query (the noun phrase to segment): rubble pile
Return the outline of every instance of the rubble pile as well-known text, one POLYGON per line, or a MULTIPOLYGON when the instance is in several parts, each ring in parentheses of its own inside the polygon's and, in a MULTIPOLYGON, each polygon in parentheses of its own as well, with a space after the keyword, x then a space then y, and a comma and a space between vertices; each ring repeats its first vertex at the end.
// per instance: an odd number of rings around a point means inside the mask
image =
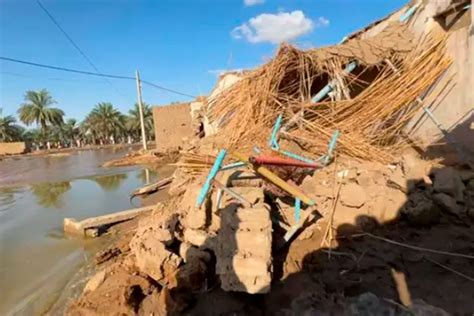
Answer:
MULTIPOLYGON (((295 224, 292 204, 281 198, 271 199, 262 187, 262 179, 255 181, 251 175, 237 172, 226 172, 219 177, 220 181, 232 183, 231 188, 252 204, 251 208, 244 207, 237 199, 226 196, 218 208, 215 191, 204 207, 198 208, 194 205, 201 184, 197 183, 186 187, 185 192, 179 195, 166 205, 159 207, 149 216, 141 219, 127 251, 121 254, 123 260, 102 269, 89 281, 80 300, 71 305, 71 310, 78 315, 93 311, 99 313, 101 307, 89 304, 91 295, 106 295, 101 291, 116 291, 114 287, 122 284, 123 297, 129 302, 133 301, 133 291, 139 291, 142 296, 136 311, 165 309, 167 313, 182 312, 193 300, 193 293, 207 291, 215 285, 227 292, 269 293, 272 287, 274 260, 279 251, 274 245, 282 236, 274 235, 276 222, 288 228, 295 224), (110 284, 118 276, 120 280, 112 289, 110 284), (277 219, 273 210, 278 210, 279 215, 277 219), (121 279, 126 275, 127 281, 121 279)), ((474 221, 474 172, 446 167, 441 168, 435 161, 426 161, 411 153, 406 153, 391 164, 372 163, 355 160, 341 160, 306 177, 299 186, 317 202, 317 210, 320 215, 315 224, 305 225, 296 238, 302 240, 313 238, 333 215, 333 227, 349 226, 351 232, 370 232, 379 226, 398 221, 404 221, 415 227, 430 227, 439 223, 443 216, 468 221, 469 215, 474 221), (336 201, 335 213, 331 212, 336 201)), ((130 303, 124 304, 125 308, 135 308, 130 303)), ((124 314, 131 311, 124 309, 124 314)))
MULTIPOLYGON (((352 239, 388 227, 390 237, 396 236, 398 223, 409 231, 406 242, 431 229, 440 236, 437 226, 462 222, 468 231, 474 221, 474 172, 457 166, 448 168, 432 160, 425 160, 408 148, 414 141, 407 136, 409 122, 418 111, 437 96, 431 88, 452 63, 445 53, 446 37, 433 34, 418 38, 403 23, 394 23, 374 37, 354 37, 338 46, 302 51, 288 45, 282 45, 274 59, 253 71, 247 71, 227 89, 222 90, 193 108, 193 126, 196 134, 182 149, 168 192, 171 199, 140 221, 127 251, 121 251, 119 263, 108 264, 90 281, 81 297, 70 307, 71 314, 103 313, 101 302, 95 305, 88 299, 93 295, 102 295, 110 290, 120 297, 121 314, 177 314, 190 309, 206 295, 229 295, 228 314, 247 311, 248 305, 232 310, 232 306, 243 304, 231 293, 263 294, 267 298, 294 290, 289 280, 289 290, 281 288, 289 275, 287 267, 293 264, 292 273, 317 273, 322 280, 306 279, 302 284, 317 293, 293 293, 281 296, 293 313, 311 312, 316 305, 336 306, 350 314, 399 310, 369 292, 367 286, 386 286, 376 294, 396 297, 396 287, 386 281, 385 266, 412 264, 421 272, 426 267, 418 265, 425 255, 390 253, 390 246, 369 246, 361 253, 347 254, 358 246, 352 239), (281 160, 262 171, 262 163, 252 162, 245 154, 256 152, 269 160, 281 160), (325 271, 320 271, 327 257, 320 254, 333 249, 336 259, 324 267, 332 271, 333 280, 324 279, 325 271), (352 272, 359 273, 360 262, 367 257, 368 264, 363 272, 368 281, 343 279, 352 272), (292 242, 306 244, 297 261, 291 252, 292 242), (281 165, 288 156, 310 166, 281 165), (277 137, 272 127, 280 117, 283 125, 277 137), (335 130, 339 136, 334 155, 330 149, 335 130), (222 173, 211 175, 218 159, 225 151, 217 170, 222 173), (349 239, 344 252, 335 249, 349 239), (222 168, 240 162, 240 169, 222 168), (328 85, 330 93, 318 98, 328 85), (343 307, 339 297, 348 296, 343 307), (365 306, 365 301, 374 302, 375 307, 365 306), (377 256, 382 251, 387 253, 387 258, 377 256), (378 250, 366 255, 367 249, 378 250), (119 283, 120 289, 111 289, 119 283)), ((418 310, 444 312, 417 300, 412 306, 403 306, 408 312, 418 310)), ((268 312, 272 308, 269 304, 259 310, 268 312)), ((456 232, 456 239, 467 232, 456 232)))
POLYGON ((380 224, 396 220, 402 217, 409 222, 416 225, 427 226, 438 223, 441 211, 463 218, 472 214, 472 189, 468 189, 472 176, 472 171, 460 171, 450 167, 440 167, 435 161, 424 161, 411 152, 403 155, 399 161, 388 165, 350 161, 340 166, 336 177, 331 173, 335 172, 329 168, 305 179, 302 185, 303 189, 312 194, 319 203, 318 211, 324 216, 328 216, 332 209, 335 196, 334 187, 341 184, 337 207, 334 216, 335 224, 350 223, 356 225, 361 216, 370 216, 380 224))

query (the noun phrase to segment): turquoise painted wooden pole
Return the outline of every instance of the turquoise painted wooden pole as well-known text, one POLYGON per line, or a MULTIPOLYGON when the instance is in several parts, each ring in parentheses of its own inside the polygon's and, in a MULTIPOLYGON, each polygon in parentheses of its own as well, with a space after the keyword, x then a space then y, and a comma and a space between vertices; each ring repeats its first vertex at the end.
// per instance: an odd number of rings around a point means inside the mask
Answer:
POLYGON ((301 212, 301 200, 299 198, 295 198, 295 215, 294 213, 295 219, 295 223, 298 224, 299 224, 301 212))
MULTIPOLYGON (((321 101, 324 97, 326 97, 328 93, 332 91, 334 87, 337 82, 336 80, 333 80, 329 83, 322 89, 312 98, 312 102, 316 103, 317 102, 321 101)), ((413 15, 418 7, 418 5, 415 5, 407 10, 400 18, 399 21, 401 22, 405 22, 409 20, 413 15)), ((346 73, 350 73, 355 69, 357 65, 357 61, 354 61, 347 65, 344 71, 346 73)), ((343 42, 346 38, 346 36, 343 40, 343 42)))
POLYGON ((322 161, 324 165, 325 165, 329 164, 330 160, 331 159, 335 148, 337 143, 337 140, 340 134, 339 130, 336 130, 333 134, 329 144, 328 147, 328 151, 326 155, 322 157, 322 161))
MULTIPOLYGON (((334 79, 323 88, 312 98, 312 102, 316 103, 320 101, 326 97, 334 88, 337 82, 338 81, 334 79)), ((357 65, 357 61, 352 61, 354 62, 349 63, 344 70, 344 73, 350 73, 355 69, 357 65)))
POLYGON ((220 170, 222 171, 229 170, 246 166, 247 165, 243 162, 235 162, 221 167, 220 170))
POLYGON ((291 158, 296 159, 303 162, 311 164, 313 164, 315 161, 308 158, 303 157, 294 153, 284 150, 279 150, 279 152, 291 158))
POLYGON ((201 207, 211 187, 211 184, 213 180, 217 174, 225 158, 226 154, 226 150, 222 149, 219 153, 207 177, 205 182, 202 187, 196 202, 196 207, 201 207))
POLYGON ((331 156, 335 148, 337 141, 338 138, 340 133, 339 130, 337 130, 334 132, 328 147, 328 155, 331 156))
POLYGON ((279 150, 278 140, 277 139, 280 128, 282 121, 283 115, 281 114, 279 114, 273 128, 269 144, 270 147, 275 150, 279 150))
POLYGON ((212 182, 214 186, 228 194, 234 198, 240 201, 244 207, 251 208, 253 204, 248 201, 241 195, 232 190, 224 185, 218 181, 214 179, 212 182))
POLYGON ((418 7, 418 5, 414 5, 414 6, 410 8, 400 17, 399 21, 401 22, 405 22, 411 18, 411 17, 415 12, 418 7))

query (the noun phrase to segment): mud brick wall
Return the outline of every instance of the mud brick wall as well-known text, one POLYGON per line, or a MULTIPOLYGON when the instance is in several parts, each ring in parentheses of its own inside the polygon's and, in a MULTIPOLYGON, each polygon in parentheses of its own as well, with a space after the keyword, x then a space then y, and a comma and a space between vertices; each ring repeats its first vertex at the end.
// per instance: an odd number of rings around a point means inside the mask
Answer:
POLYGON ((216 272, 220 277, 222 289, 226 291, 234 291, 245 292, 253 294, 258 293, 268 293, 270 289, 272 269, 272 228, 269 208, 263 205, 257 207, 246 209, 235 207, 231 204, 222 210, 223 218, 223 222, 218 237, 216 272))
POLYGON ((155 135, 156 150, 164 151, 181 146, 183 142, 183 138, 190 138, 193 134, 192 121, 189 103, 181 103, 181 104, 161 106, 157 106, 153 107, 153 115, 155 135))
POLYGON ((26 144, 23 142, 13 142, 9 143, 0 143, 0 155, 20 154, 26 152, 27 150, 26 144))

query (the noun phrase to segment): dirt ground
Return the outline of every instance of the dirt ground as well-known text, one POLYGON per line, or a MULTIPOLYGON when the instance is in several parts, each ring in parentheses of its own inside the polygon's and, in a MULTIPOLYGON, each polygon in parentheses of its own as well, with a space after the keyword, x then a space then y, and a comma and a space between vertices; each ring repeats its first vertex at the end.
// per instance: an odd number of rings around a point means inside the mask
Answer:
MULTIPOLYGON (((189 315, 273 315, 278 314, 298 315, 308 310, 319 313, 340 314, 348 304, 348 298, 369 292, 384 300, 379 303, 390 305, 402 313, 404 309, 397 305, 398 295, 395 283, 390 272, 392 268, 405 274, 412 299, 420 300, 454 314, 463 315, 471 313, 474 309, 472 298, 474 283, 439 266, 443 265, 469 274, 473 269, 473 261, 463 258, 454 258, 436 254, 429 254, 397 246, 365 236, 347 237, 347 230, 355 227, 338 228, 338 246, 331 249, 318 247, 322 240, 322 230, 316 229, 310 238, 302 240, 298 238, 287 248, 274 253, 275 269, 273 278, 279 277, 272 286, 272 292, 264 295, 251 295, 225 292, 216 285, 208 291, 189 295, 185 298, 187 309, 179 311, 189 315)), ((133 234, 126 234, 112 247, 100 253, 96 259, 99 265, 108 260, 110 265, 106 270, 111 276, 100 287, 100 291, 95 291, 70 309, 70 315, 82 315, 92 307, 102 306, 102 309, 95 309, 94 313, 101 315, 133 314, 138 311, 144 297, 151 294, 156 297, 146 304, 149 311, 161 311, 165 304, 172 311, 176 311, 178 302, 153 294, 161 286, 139 272, 130 261, 120 259, 129 250, 128 243, 133 234)), ((473 227, 461 224, 449 216, 443 216, 439 225, 426 229, 420 229, 399 221, 374 228, 372 234, 413 245, 462 253, 474 253, 473 227)))
POLYGON ((175 161, 178 153, 173 151, 165 152, 160 152, 152 150, 145 151, 141 150, 131 152, 125 156, 114 160, 107 161, 101 166, 106 167, 120 167, 136 165, 147 165, 153 167, 154 165, 158 166, 175 161))
POLYGON ((44 149, 27 152, 20 154, 0 155, 0 160, 4 159, 8 159, 17 157, 28 156, 40 157, 45 156, 65 156, 79 151, 90 150, 94 150, 106 148, 127 148, 136 149, 141 146, 138 144, 111 144, 109 145, 88 145, 81 147, 56 148, 50 149, 44 149))
MULTIPOLYGON (((337 247, 331 249, 314 247, 321 244, 322 237, 321 230, 316 230, 309 239, 293 241, 286 254, 280 256, 283 279, 274 286, 272 293, 265 297, 266 313, 273 314, 283 309, 293 309, 296 300, 301 305, 299 310, 303 311, 309 307, 321 312, 330 312, 347 304, 346 298, 369 292, 380 298, 398 302, 399 298, 391 272, 392 268, 405 274, 406 280, 412 299, 422 299, 429 304, 439 307, 453 314, 465 314, 474 311, 474 303, 471 298, 474 291, 474 283, 440 267, 441 264, 468 274, 473 270, 473 260, 422 252, 391 244, 381 240, 372 238, 368 235, 357 237, 349 237, 351 232, 357 234, 360 230, 351 225, 340 225, 337 230, 337 247)), ((374 227, 371 234, 411 245, 460 253, 474 253, 473 227, 462 223, 448 216, 442 216, 440 223, 430 228, 418 228, 401 221, 374 227)))

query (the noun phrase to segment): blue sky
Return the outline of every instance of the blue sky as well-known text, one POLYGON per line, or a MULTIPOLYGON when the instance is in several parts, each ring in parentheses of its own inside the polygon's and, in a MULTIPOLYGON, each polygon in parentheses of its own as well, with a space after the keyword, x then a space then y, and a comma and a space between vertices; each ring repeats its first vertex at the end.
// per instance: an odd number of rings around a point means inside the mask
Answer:
MULTIPOLYGON (((217 78, 216 71, 228 69, 253 68, 273 56, 280 40, 287 40, 301 47, 317 47, 337 43, 346 35, 399 8, 405 4, 405 0, 211 0, 158 0, 154 1, 134 0, 42 0, 43 4, 99 69, 103 73, 133 76, 135 69, 139 69, 142 78, 151 82, 194 95, 207 94, 212 88, 217 78)), ((100 78, 60 72, 0 61, 0 104, 4 115, 15 114, 26 90, 48 89, 68 117, 83 118, 97 102, 111 102, 122 111, 126 112, 136 101, 136 87, 133 81, 111 80, 113 87, 100 78)), ((89 71, 94 71, 45 14, 35 0, 0 0, 0 56, 89 71)), ((186 101, 190 99, 144 86, 143 101, 153 105, 161 105, 176 101, 186 101)))

